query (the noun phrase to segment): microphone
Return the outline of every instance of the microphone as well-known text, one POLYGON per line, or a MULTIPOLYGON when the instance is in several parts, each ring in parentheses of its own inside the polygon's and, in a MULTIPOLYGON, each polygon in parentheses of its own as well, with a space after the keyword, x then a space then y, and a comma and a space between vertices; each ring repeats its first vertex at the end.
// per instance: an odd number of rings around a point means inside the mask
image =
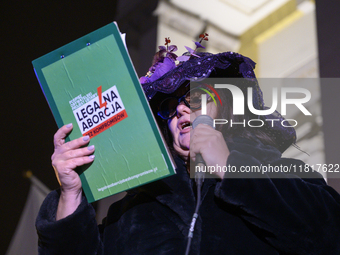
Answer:
MULTIPOLYGON (((196 183, 201 185, 202 184, 204 180, 205 172, 203 172, 203 169, 206 165, 201 154, 196 154, 195 165, 195 179, 196 183), (198 165, 199 169, 199 171, 196 171, 198 165)), ((214 128, 213 125, 213 119, 208 115, 201 115, 196 118, 195 119, 192 124, 192 128, 194 129, 198 126, 196 125, 203 124, 208 125, 214 128)))

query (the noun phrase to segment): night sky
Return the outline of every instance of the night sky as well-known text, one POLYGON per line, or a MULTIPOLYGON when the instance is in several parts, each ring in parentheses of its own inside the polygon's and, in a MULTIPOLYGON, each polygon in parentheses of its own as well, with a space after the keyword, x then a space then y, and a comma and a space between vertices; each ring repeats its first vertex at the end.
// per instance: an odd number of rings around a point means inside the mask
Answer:
POLYGON ((53 136, 57 127, 35 76, 31 62, 35 59, 56 49, 80 37, 114 21, 116 5, 115 1, 8 1, 5 7, 1 6, 1 70, 2 75, 1 112, 1 180, 1 245, 0 254, 4 254, 14 231, 25 203, 30 184, 29 180, 22 177, 22 172, 29 169, 38 178, 51 189, 56 189, 58 185, 51 164, 51 156, 53 152, 53 136))

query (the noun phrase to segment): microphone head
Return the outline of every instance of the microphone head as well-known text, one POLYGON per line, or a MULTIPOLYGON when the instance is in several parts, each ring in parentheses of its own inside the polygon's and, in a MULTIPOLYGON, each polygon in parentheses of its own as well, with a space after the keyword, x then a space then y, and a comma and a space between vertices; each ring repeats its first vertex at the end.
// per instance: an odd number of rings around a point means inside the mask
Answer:
POLYGON ((208 115, 201 115, 197 117, 196 117, 192 124, 192 128, 195 129, 198 124, 203 124, 210 125, 208 126, 214 127, 213 123, 214 123, 213 119, 208 115))

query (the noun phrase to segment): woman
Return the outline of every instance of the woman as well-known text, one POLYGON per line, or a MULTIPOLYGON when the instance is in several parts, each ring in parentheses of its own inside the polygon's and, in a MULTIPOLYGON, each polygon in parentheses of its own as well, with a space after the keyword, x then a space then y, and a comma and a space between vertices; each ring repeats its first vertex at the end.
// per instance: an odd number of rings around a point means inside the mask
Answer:
MULTIPOLYGON (((239 170, 242 166, 258 166, 269 163, 273 166, 304 165, 302 161, 281 158, 281 153, 295 141, 295 133, 292 128, 286 129, 279 126, 266 126, 256 129, 233 127, 226 125, 215 128, 201 124, 192 130, 190 126, 195 118, 201 114, 200 107, 192 108, 195 102, 194 93, 188 86, 188 80, 200 80, 209 76, 220 77, 243 77, 235 84, 243 90, 250 85, 254 89, 253 100, 254 107, 260 110, 264 108, 262 96, 253 72, 254 64, 251 60, 238 54, 229 52, 214 55, 206 53, 196 54, 188 57, 178 65, 175 64, 173 51, 161 49, 162 54, 158 54, 150 70, 152 75, 141 79, 145 93, 154 111, 160 115, 159 123, 168 143, 172 150, 177 167, 177 174, 172 176, 129 191, 125 198, 111 206, 105 221, 97 227, 94 211, 82 195, 80 178, 74 170, 78 166, 93 162, 94 147, 88 146, 89 138, 84 137, 65 143, 65 138, 72 129, 72 125, 67 125, 59 129, 54 137, 55 151, 52 157, 52 163, 61 186, 60 190, 52 192, 46 199, 42 206, 36 223, 39 236, 39 252, 43 254, 184 254, 187 244, 188 234, 196 204, 195 181, 189 177, 188 162, 196 159, 196 154, 201 154, 207 165, 232 166, 239 170)), ((202 200, 190 247, 190 254, 339 254, 339 222, 340 196, 319 177, 304 179, 296 175, 279 173, 273 179, 268 173, 260 177, 255 173, 243 173, 215 172, 215 178, 206 179, 201 191, 202 200)), ((218 117, 237 121, 239 117, 232 114, 232 97, 224 90, 209 91, 212 96, 219 93, 223 107, 208 99, 207 114, 214 118, 218 117)), ((255 117, 248 111, 243 118, 248 119, 255 117)))

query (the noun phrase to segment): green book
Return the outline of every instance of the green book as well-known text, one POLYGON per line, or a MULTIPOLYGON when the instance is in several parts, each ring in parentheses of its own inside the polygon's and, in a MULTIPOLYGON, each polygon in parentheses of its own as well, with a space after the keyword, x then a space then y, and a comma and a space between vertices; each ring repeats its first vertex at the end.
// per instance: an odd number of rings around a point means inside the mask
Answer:
POLYGON ((54 51, 47 54, 33 61, 34 70, 58 126, 59 127, 69 123, 73 123, 73 130, 69 136, 71 140, 87 135, 91 137, 90 144, 95 146, 95 159, 93 163, 82 167, 79 172, 85 194, 89 202, 95 201, 114 194, 175 174, 175 167, 173 161, 160 133, 129 56, 116 23, 111 23, 54 51))

